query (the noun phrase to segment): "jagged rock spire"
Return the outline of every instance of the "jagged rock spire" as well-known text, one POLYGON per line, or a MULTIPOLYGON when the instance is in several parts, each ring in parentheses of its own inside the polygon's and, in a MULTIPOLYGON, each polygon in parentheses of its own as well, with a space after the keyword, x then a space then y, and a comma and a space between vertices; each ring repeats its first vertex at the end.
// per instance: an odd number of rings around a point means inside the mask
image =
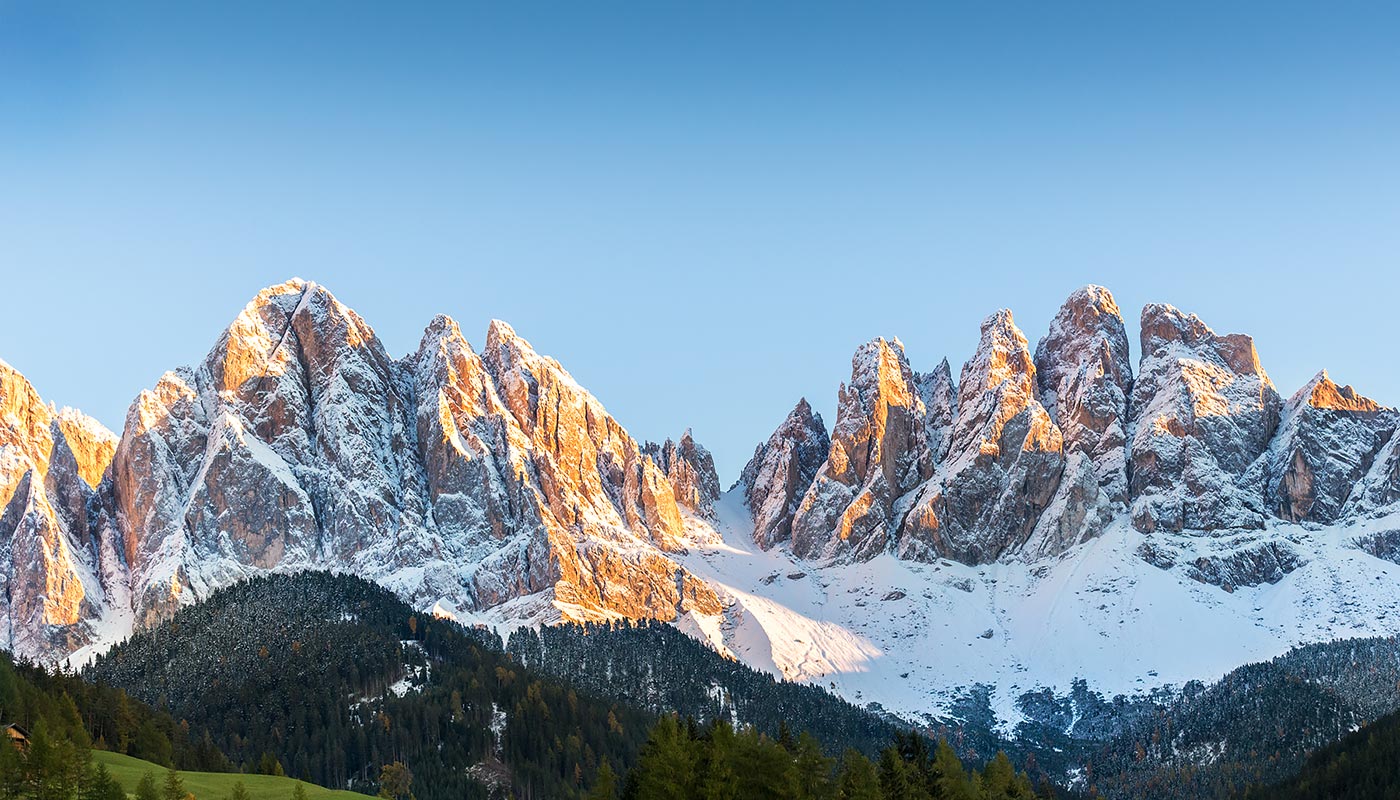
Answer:
POLYGON ((94 420, 71 409, 56 410, 44 403, 28 380, 4 361, 0 361, 0 582, 4 583, 0 598, 0 646, 25 656, 41 656, 55 650, 66 652, 91 642, 96 622, 108 608, 108 596, 122 591, 119 554, 111 547, 115 537, 109 508, 98 493, 116 445, 116 437, 94 420))
POLYGON ((1036 549, 1042 553, 1056 553, 1102 531, 1112 517, 1128 506, 1127 451, 1128 401, 1132 383, 1128 338, 1117 303, 1106 288, 1090 285, 1077 290, 1065 301, 1035 351, 1036 376, 1041 399, 1063 434, 1066 463, 1057 498, 1052 504, 1060 511, 1047 517, 1037 532, 1036 549))
POLYGON ((1338 518, 1352 489, 1371 467, 1376 455, 1395 431, 1400 414, 1355 392, 1350 386, 1337 386, 1323 369, 1285 404, 1279 427, 1262 466, 1266 474, 1265 490, 1268 507, 1279 517, 1292 521, 1331 522, 1338 518))
POLYGON ((949 362, 945 357, 933 370, 927 373, 915 373, 915 385, 925 408, 924 433, 926 453, 930 463, 925 469, 929 472, 946 458, 951 442, 951 435, 957 407, 957 387, 953 379, 949 362))
POLYGON ((677 443, 668 438, 663 444, 648 442, 643 448, 667 477, 678 505, 703 518, 713 520, 715 515, 714 505, 720 495, 720 484, 715 468, 712 454, 695 440, 691 430, 687 429, 677 443))
POLYGON ((1002 310, 983 320, 978 350, 963 368, 957 395, 957 409, 949 450, 939 477, 922 486, 900 528, 897 551, 902 557, 923 560, 944 556, 969 563, 983 563, 1022 546, 1030 537, 1057 488, 1064 462, 1062 434, 1036 398, 1036 369, 1025 337, 1015 325, 1010 311, 1002 310))
POLYGON ((860 347, 853 358, 851 382, 842 386, 828 456, 800 504, 792 523, 792 547, 795 554, 808 558, 824 558, 847 554, 866 559, 886 550, 895 500, 928 476, 920 471, 928 462, 923 444, 925 411, 900 341, 877 338, 860 347))
POLYGON ((759 446, 742 471, 739 482, 754 519, 754 539, 761 548, 767 549, 790 538, 793 518, 799 505, 826 459, 831 443, 822 420, 803 397, 764 444, 759 446))

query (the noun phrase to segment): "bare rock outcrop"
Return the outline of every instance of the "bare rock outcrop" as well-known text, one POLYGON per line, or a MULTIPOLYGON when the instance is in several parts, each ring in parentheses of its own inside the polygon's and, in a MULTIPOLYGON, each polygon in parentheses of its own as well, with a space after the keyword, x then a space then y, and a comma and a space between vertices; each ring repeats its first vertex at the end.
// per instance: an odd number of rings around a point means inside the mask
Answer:
POLYGON ((94 420, 68 408, 59 412, 43 402, 28 380, 6 363, 0 360, 0 582, 0 622, 0 646, 29 657, 74 650, 93 641, 95 625, 109 608, 108 594, 122 592, 123 578, 119 556, 109 543, 114 534, 110 512, 98 494, 116 445, 116 437, 94 420))
POLYGON ((987 563, 1026 544, 1056 493, 1064 465, 1063 436, 1037 397, 1035 366, 1025 337, 1015 325, 1010 311, 1002 310, 984 320, 977 352, 963 367, 957 395, 957 409, 949 449, 938 478, 926 483, 913 501, 900 529, 897 551, 901 557, 922 560, 943 556, 967 563, 987 563))
POLYGON ((1268 447, 1280 420, 1281 400, 1260 362, 1251 337, 1240 334, 1217 335, 1204 322, 1169 305, 1148 304, 1143 310, 1141 328, 1142 359, 1130 402, 1130 484, 1132 524, 1143 532, 1263 527, 1265 516, 1261 473, 1249 469, 1268 447))
POLYGON ((1291 521, 1332 522, 1339 517, 1353 488, 1371 467, 1377 453, 1394 434, 1400 414, 1355 392, 1350 386, 1337 386, 1323 370, 1289 399, 1282 413, 1280 425, 1263 464, 1267 505, 1278 517, 1291 521))
POLYGON ((720 483, 715 468, 712 454, 695 440, 691 431, 687 429, 678 443, 668 439, 662 444, 648 442, 643 449, 662 470, 671 486, 677 503, 682 507, 703 518, 713 520, 715 516, 715 505, 720 495, 720 483))
POLYGON ((894 519, 893 502, 928 477, 924 440, 925 410, 901 343, 878 338, 860 347, 853 358, 851 383, 842 386, 828 456, 802 500, 792 522, 792 551, 803 558, 826 558, 849 555, 863 560, 886 550, 894 519))
POLYGON ((827 457, 831 442, 820 415, 815 413, 804 397, 765 443, 759 446, 742 471, 739 482, 754 519, 754 537, 757 544, 765 550, 790 539, 793 519, 801 502, 827 457))

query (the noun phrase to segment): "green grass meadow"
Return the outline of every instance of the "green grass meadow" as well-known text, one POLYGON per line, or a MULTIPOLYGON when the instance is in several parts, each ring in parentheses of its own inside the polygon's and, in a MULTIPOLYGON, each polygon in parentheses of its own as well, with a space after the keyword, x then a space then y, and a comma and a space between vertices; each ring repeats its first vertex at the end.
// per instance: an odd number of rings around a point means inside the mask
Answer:
MULTIPOLYGON (((298 781, 290 778, 264 775, 192 772, 181 771, 180 775, 186 789, 198 800, 222 800, 231 794, 233 786, 238 780, 243 782, 252 800, 290 800, 298 781)), ((104 764, 112 775, 128 793, 134 793, 139 782, 147 770, 153 773, 159 787, 165 778, 166 769, 142 760, 110 752, 93 750, 94 763, 104 764)), ((367 795, 341 790, 330 790, 313 784, 303 783, 309 800, 366 800, 367 795)))

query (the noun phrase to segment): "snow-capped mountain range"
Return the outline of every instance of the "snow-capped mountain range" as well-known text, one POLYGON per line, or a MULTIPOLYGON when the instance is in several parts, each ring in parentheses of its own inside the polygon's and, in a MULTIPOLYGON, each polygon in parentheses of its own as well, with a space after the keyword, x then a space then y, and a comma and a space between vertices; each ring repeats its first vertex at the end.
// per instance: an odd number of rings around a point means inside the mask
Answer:
POLYGON ((315 283, 295 280, 260 291, 197 366, 169 372, 133 402, 119 438, 82 413, 47 406, 23 377, 0 361, 0 644, 24 656, 78 660, 244 576, 267 570, 332 569, 374 578, 426 611, 503 628, 568 620, 664 619, 751 664, 914 717, 944 710, 967 685, 992 684, 997 711, 1013 720, 1019 694, 1039 687, 1066 690, 1077 677, 1109 695, 1216 677, 1234 666, 1316 640, 1400 632, 1400 415, 1319 374, 1284 402, 1262 367, 1249 336, 1216 334, 1196 317, 1162 304, 1144 307, 1136 375, 1122 317, 1108 290, 1090 286, 1071 294, 1034 350, 1006 310, 985 319, 978 348, 955 381, 948 360, 916 372, 898 340, 875 339, 857 349, 831 432, 802 400, 723 494, 709 453, 688 434, 662 444, 637 442, 558 362, 539 354, 504 322, 492 322, 478 352, 449 317, 432 319, 416 352, 395 360, 360 317, 315 283))

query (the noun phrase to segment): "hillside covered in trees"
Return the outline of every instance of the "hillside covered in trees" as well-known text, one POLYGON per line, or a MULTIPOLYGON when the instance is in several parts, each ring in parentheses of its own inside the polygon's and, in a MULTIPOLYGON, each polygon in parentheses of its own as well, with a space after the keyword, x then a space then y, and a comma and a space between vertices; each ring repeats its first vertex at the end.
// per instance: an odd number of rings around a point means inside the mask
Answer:
POLYGON ((1271 785, 1252 787, 1243 794, 1243 800, 1389 800, 1400 796, 1400 713, 1393 713, 1344 737, 1339 741, 1314 752, 1295 776, 1271 785))
POLYGON ((1273 660, 1239 667, 1211 685, 1189 683, 1174 701, 1135 715, 1135 720, 1123 733, 1083 753, 1087 783, 1110 796, 1163 800, 1227 800, 1252 786, 1270 784, 1294 773, 1312 751, 1328 746, 1351 731, 1400 707, 1400 641, 1389 637, 1337 641, 1301 647, 1273 660))
POLYGON ((286 774, 324 785, 375 792, 382 766, 402 760, 416 777, 413 790, 418 799, 490 797, 497 788, 521 797, 576 797, 592 784, 602 763, 632 764, 654 716, 623 704, 601 701, 523 669, 504 654, 499 638, 418 613, 382 587, 353 577, 305 573, 260 577, 222 591, 201 604, 181 610, 171 621, 135 636, 98 659, 84 674, 93 680, 122 687, 203 731, 238 764, 272 758, 286 774))

